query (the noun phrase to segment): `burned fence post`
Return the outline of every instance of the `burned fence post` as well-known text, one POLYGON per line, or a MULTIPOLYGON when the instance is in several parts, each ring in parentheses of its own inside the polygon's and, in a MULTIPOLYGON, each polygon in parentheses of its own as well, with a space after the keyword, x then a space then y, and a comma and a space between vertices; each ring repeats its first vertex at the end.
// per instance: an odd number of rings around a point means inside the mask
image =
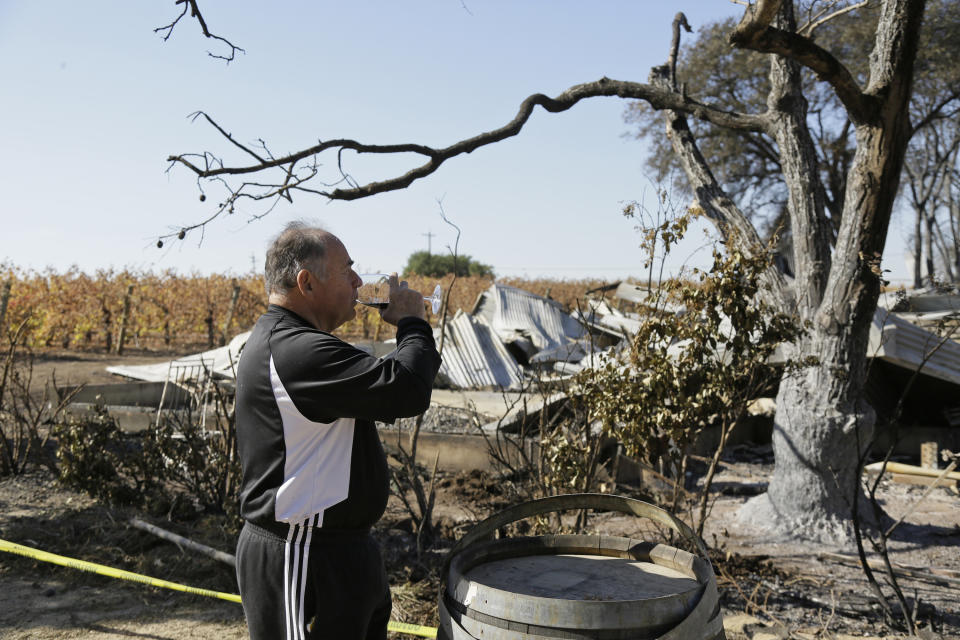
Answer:
POLYGON ((107 299, 104 295, 100 300, 101 302, 102 326, 105 344, 105 349, 106 353, 110 353, 112 350, 113 339, 112 326, 112 313, 108 305, 107 299))
POLYGON ((232 323, 239 297, 242 289, 235 278, 231 281, 233 286, 231 299, 225 321, 223 327, 219 345, 221 346, 225 346, 230 327, 232 323))
POLYGON ((10 296, 11 296, 12 280, 8 279, 4 283, 2 291, 0 294, 0 332, 3 329, 10 296))
POLYGON ((207 330, 207 348, 211 350, 214 346, 214 310, 213 303, 208 303, 207 314, 204 320, 207 330))
POLYGON ((121 355, 123 353, 130 313, 131 302, 131 298, 134 288, 134 284, 128 284, 123 301, 123 307, 117 341, 116 348, 116 354, 121 355))

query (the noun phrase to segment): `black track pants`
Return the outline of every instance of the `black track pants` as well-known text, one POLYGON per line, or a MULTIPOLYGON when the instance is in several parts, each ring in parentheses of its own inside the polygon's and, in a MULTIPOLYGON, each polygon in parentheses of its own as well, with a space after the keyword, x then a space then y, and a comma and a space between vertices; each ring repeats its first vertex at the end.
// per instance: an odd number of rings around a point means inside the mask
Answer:
POLYGON ((330 533, 303 526, 291 526, 286 538, 246 522, 241 532, 237 548, 237 577, 251 640, 297 640, 316 639, 359 640, 384 640, 391 611, 391 598, 379 546, 368 532, 330 533))

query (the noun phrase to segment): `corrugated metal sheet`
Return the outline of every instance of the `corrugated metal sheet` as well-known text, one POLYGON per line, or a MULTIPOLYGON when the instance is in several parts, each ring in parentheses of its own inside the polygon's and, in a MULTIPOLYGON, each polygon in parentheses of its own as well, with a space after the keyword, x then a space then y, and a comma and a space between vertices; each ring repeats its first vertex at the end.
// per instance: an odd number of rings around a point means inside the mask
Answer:
POLYGON ((118 366, 110 366, 106 368, 108 372, 136 380, 164 382, 169 379, 184 380, 195 380, 209 372, 215 377, 233 379, 235 375, 235 367, 239 361, 239 355, 251 332, 245 332, 234 337, 227 346, 179 358, 171 361, 148 365, 118 366))
POLYGON ((577 322, 595 331, 619 338, 628 337, 638 332, 641 325, 640 316, 634 313, 624 313, 611 306, 606 300, 588 300, 585 309, 576 309, 569 315, 577 322))
POLYGON ((906 290, 881 292, 878 302, 878 306, 887 309, 917 313, 956 312, 960 310, 960 295, 953 293, 938 293, 935 289, 906 290))
POLYGON ((572 375, 588 368, 595 368, 600 369, 611 363, 621 367, 621 371, 625 366, 619 358, 619 351, 617 347, 610 347, 587 355, 578 362, 556 362, 553 366, 555 371, 562 375, 572 375))
POLYGON ((614 295, 619 299, 647 306, 651 308, 657 308, 670 313, 682 314, 686 312, 686 307, 667 300, 664 292, 656 285, 648 292, 647 285, 643 285, 623 282, 618 286, 614 295))
POLYGON ((921 373, 960 385, 960 344, 952 340, 943 340, 933 333, 883 309, 878 309, 871 327, 868 356, 877 357, 906 368, 913 370, 920 368, 921 373))
POLYGON ((617 325, 609 324, 604 320, 612 318, 616 321, 620 317, 602 315, 592 310, 588 310, 586 314, 579 310, 575 310, 571 313, 571 317, 587 328, 596 335, 603 335, 620 340, 637 330, 633 327, 622 327, 617 325))
POLYGON ((563 312, 561 305, 555 302, 523 290, 495 283, 484 295, 485 299, 480 306, 480 315, 486 318, 502 341, 511 342, 519 338, 528 338, 537 350, 556 347, 581 337, 586 332, 579 322, 563 312))
POLYGON ((533 364, 542 364, 558 362, 578 362, 584 358, 590 353, 595 353, 601 351, 601 349, 592 344, 590 339, 585 338, 580 340, 567 343, 554 348, 545 349, 538 352, 529 360, 533 364))
POLYGON ((611 329, 621 336, 625 334, 629 336, 635 334, 640 330, 641 322, 639 319, 620 314, 622 315, 607 315, 598 317, 598 321, 600 325, 606 328, 611 329))
MULTIPOLYGON (((459 310, 456 315, 446 325, 442 356, 443 361, 439 373, 452 387, 465 389, 476 388, 515 389, 521 386, 521 371, 519 366, 487 322, 481 317, 472 317, 459 310)), ((434 332, 439 340, 439 330, 434 332)))

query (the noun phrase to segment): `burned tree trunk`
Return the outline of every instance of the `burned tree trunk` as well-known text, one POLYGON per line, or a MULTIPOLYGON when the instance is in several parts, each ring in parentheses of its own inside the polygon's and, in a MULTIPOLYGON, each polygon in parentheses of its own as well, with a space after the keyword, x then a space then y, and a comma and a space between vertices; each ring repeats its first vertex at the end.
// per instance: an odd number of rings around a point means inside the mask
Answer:
POLYGON ((776 462, 767 492, 747 503, 740 511, 740 520, 781 533, 824 542, 845 542, 851 534, 850 519, 855 492, 860 490, 857 474, 859 456, 872 437, 875 418, 874 410, 861 399, 865 369, 862 356, 859 364, 851 361, 850 355, 866 348, 859 346, 861 330, 846 325, 837 335, 818 331, 798 345, 804 356, 818 358, 820 363, 784 377, 781 381, 774 424, 773 441, 776 462))
POLYGON ((875 413, 863 400, 868 336, 881 286, 880 261, 911 131, 907 109, 923 1, 897 0, 885 3, 871 60, 871 81, 864 93, 863 109, 850 113, 856 128, 857 149, 848 179, 842 221, 822 302, 816 307, 810 334, 799 346, 799 353, 819 361, 783 379, 779 393, 774 438, 776 468, 767 493, 747 513, 764 512, 782 530, 798 531, 821 540, 845 539, 854 491, 860 490, 857 478, 858 445, 865 446, 871 439, 875 413))
POLYGON ((868 335, 880 289, 879 264, 910 127, 890 113, 884 126, 864 125, 858 128, 858 152, 849 180, 843 222, 823 303, 819 306, 809 335, 798 346, 798 353, 818 361, 781 380, 774 431, 775 470, 767 493, 748 504, 742 515, 758 522, 774 524, 775 530, 797 532, 808 538, 836 542, 847 538, 854 491, 860 490, 857 476, 859 455, 872 438, 876 413, 861 397, 865 383, 868 335))
POLYGON ((908 141, 912 132, 907 111, 923 1, 895 0, 885 4, 871 61, 871 84, 861 93, 840 70, 824 78, 833 82, 856 128, 857 149, 848 177, 840 229, 831 259, 827 231, 809 134, 804 125, 807 113, 793 59, 807 60, 828 71, 835 62, 824 52, 793 40, 791 3, 761 2, 745 18, 731 39, 741 46, 780 53, 772 62, 771 124, 768 132, 776 138, 789 195, 788 206, 795 237, 796 312, 811 323, 810 332, 795 346, 794 357, 802 358, 801 367, 783 378, 778 396, 774 433, 775 470, 767 492, 746 505, 740 516, 774 531, 824 541, 848 540, 854 492, 860 491, 857 473, 861 450, 872 440, 875 411, 863 400, 869 332, 880 290, 880 262, 908 141), (777 4, 776 27, 770 10, 777 4))

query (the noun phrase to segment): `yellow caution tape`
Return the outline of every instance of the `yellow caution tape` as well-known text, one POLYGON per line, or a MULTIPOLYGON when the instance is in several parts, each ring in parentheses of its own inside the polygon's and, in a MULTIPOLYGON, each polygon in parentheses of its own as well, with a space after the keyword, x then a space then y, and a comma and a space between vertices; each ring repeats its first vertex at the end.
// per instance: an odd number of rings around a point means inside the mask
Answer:
MULTIPOLYGON (((192 587, 148 576, 80 560, 69 558, 0 539, 0 551, 4 551, 38 560, 114 578, 126 580, 198 595, 217 598, 237 603, 242 602, 239 595, 192 587)), ((430 638, 436 638, 437 628, 390 621, 387 626, 389 631, 414 635, 430 638)))
POLYGON ((67 567, 111 577, 194 594, 218 598, 238 603, 241 601, 239 595, 214 591, 192 587, 131 572, 54 554, 0 539, 0 550, 67 567))
POLYGON ((420 636, 428 638, 437 638, 437 628, 392 621, 388 622, 388 631, 420 636))

